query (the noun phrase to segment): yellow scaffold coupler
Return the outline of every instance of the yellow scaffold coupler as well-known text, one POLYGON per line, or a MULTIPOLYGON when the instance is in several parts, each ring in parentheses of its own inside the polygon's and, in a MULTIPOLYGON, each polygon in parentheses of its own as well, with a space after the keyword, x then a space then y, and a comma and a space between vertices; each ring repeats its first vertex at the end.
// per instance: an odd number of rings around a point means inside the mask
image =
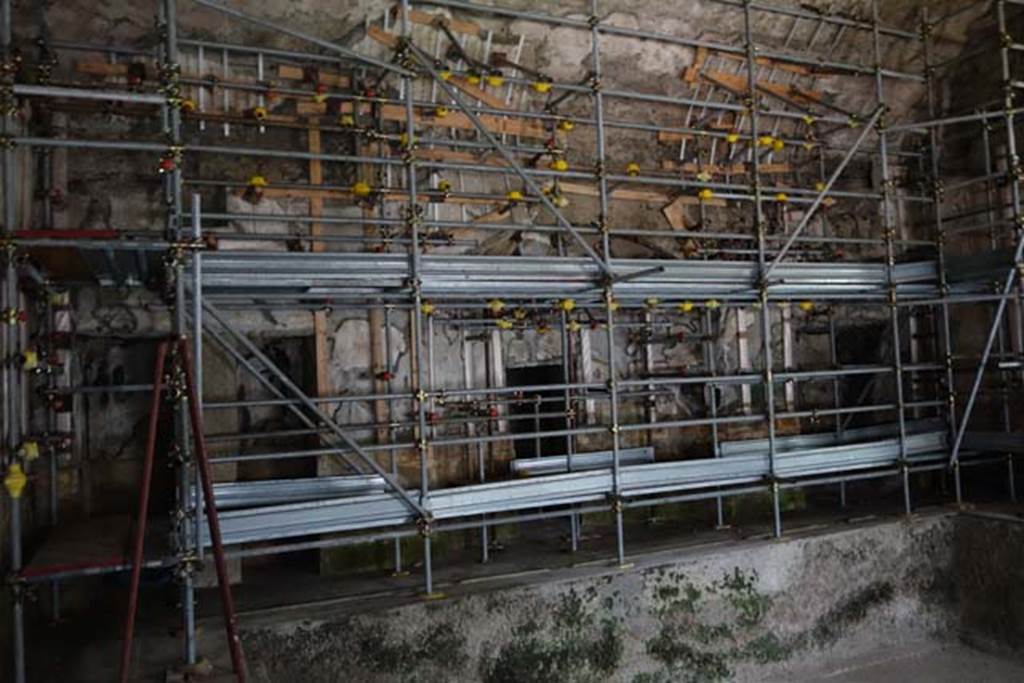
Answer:
POLYGON ((30 439, 23 442, 19 449, 19 454, 27 461, 32 461, 38 459, 40 455, 40 448, 38 442, 30 439))
POLYGON ((549 92, 552 88, 552 83, 548 80, 539 80, 534 82, 530 85, 534 91, 541 94, 545 94, 549 92))
POLYGON ((20 498, 28 480, 19 462, 12 462, 3 481, 4 485, 12 499, 16 499, 20 498))
POLYGON ((21 353, 21 360, 22 368, 27 371, 31 371, 37 369, 39 366, 39 356, 37 351, 33 349, 27 349, 21 353))

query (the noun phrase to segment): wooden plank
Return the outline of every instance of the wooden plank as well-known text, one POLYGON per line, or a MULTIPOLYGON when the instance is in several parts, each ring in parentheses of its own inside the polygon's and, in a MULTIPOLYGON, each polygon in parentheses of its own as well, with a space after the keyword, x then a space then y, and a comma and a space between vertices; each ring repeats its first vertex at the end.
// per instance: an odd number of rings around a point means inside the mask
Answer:
MULTIPOLYGON (((324 85, 341 88, 347 88, 352 84, 349 76, 330 71, 318 70, 317 73, 318 82, 324 85)), ((277 76, 282 79, 302 82, 306 82, 306 73, 303 68, 291 65, 278 65, 277 76)))
POLYGON ((371 24, 367 29, 367 37, 379 43, 391 48, 396 48, 399 44, 399 37, 385 31, 379 27, 371 24))
MULTIPOLYGON (((615 188, 609 194, 609 198, 627 201, 668 202, 674 199, 670 196, 662 192, 625 188, 615 188)), ((560 187, 563 193, 599 197, 598 187, 586 184, 561 182, 560 187)), ((697 197, 682 195, 676 198, 684 203, 695 205, 702 203, 697 197)), ((719 207, 726 206, 725 200, 719 199, 711 199, 703 202, 706 206, 714 206, 719 207)))
POLYGON ((452 85, 466 94, 481 101, 489 107, 495 109, 508 109, 504 99, 482 89, 469 83, 465 78, 457 76, 452 76, 448 82, 452 85))
POLYGON ((662 208, 662 213, 672 228, 678 230, 688 230, 688 225, 686 219, 686 208, 690 205, 679 200, 684 198, 680 196, 662 208))
POLYGON ((708 53, 707 48, 699 47, 695 50, 694 60, 690 66, 684 70, 683 77, 684 81, 691 83, 695 81, 706 60, 708 53))
POLYGON ((453 33, 459 33, 472 36, 479 36, 482 31, 481 27, 474 22, 456 19, 448 17, 440 13, 434 14, 414 9, 410 9, 408 15, 410 21, 422 25, 435 26, 437 22, 444 22, 453 33))
MULTIPOLYGON (((757 81, 756 85, 760 90, 786 100, 802 100, 807 103, 820 103, 824 98, 823 92, 798 87, 789 85, 765 81, 757 81)), ((748 79, 744 76, 723 72, 714 71, 700 74, 702 78, 713 84, 725 87, 738 93, 746 93, 748 89, 748 79)))
MULTIPOLYGON (((661 170, 696 174, 702 171, 715 175, 742 175, 748 173, 748 166, 744 163, 737 163, 726 165, 705 165, 699 168, 696 163, 688 162, 683 164, 670 160, 662 160, 661 170)), ((767 163, 759 165, 760 174, 782 174, 791 172, 792 168, 788 163, 767 163)))
MULTIPOLYGON (((803 75, 819 74, 823 75, 827 75, 825 72, 813 71, 808 67, 804 65, 765 57, 759 57, 755 59, 755 63, 760 66, 769 66, 792 73, 803 75)), ((746 62, 746 57, 738 54, 718 51, 714 51, 714 56, 724 58, 733 61, 742 62, 746 62)))
POLYGON ((657 134, 657 141, 660 143, 670 143, 681 142, 681 141, 694 139, 695 135, 687 133, 682 133, 671 131, 659 131, 657 134))
MULTIPOLYGON (((540 139, 546 138, 547 134, 542 126, 511 118, 482 114, 477 117, 488 131, 499 134, 507 134, 540 139)), ((418 125, 435 127, 452 128, 463 130, 475 130, 476 128, 466 115, 460 112, 452 112, 442 118, 425 115, 420 112, 414 112, 414 118, 418 125)), ((404 105, 385 104, 380 106, 380 114, 383 120, 405 122, 406 114, 404 105)), ((326 113, 325 103, 307 102, 299 101, 296 108, 300 115, 317 115, 326 113)), ((341 102, 339 108, 339 113, 352 113, 354 109, 354 102, 341 102)))
MULTIPOLYGON (((127 76, 129 65, 128 63, 113 63, 90 60, 80 60, 75 62, 74 68, 76 72, 89 75, 100 76, 127 76)), ((151 70, 150 64, 146 63, 147 71, 151 70)))

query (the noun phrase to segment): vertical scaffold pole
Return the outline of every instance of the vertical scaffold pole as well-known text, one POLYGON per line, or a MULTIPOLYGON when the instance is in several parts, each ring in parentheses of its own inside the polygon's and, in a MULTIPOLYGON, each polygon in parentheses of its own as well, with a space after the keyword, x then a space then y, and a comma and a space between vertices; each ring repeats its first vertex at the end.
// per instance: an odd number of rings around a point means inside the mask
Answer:
MULTIPOLYGON (((880 178, 882 194, 882 213, 886 255, 886 277, 889 290, 888 301, 892 333, 893 361, 893 371, 896 395, 899 442, 899 460, 905 513, 909 515, 912 509, 909 480, 909 464, 906 457, 906 438, 905 409, 899 312, 895 276, 894 277, 896 226, 893 208, 895 184, 891 176, 888 160, 888 144, 883 125, 884 119, 880 116, 876 124, 878 131, 880 178)), ((885 111, 885 101, 881 39, 879 28, 879 0, 872 0, 872 38, 875 74, 875 91, 877 106, 885 111)))
POLYGON ((754 214, 753 219, 756 233, 760 279, 758 285, 763 355, 763 390, 767 416, 769 469, 773 516, 772 532, 774 537, 781 537, 782 527, 779 483, 776 474, 776 428, 771 328, 771 311, 769 305, 769 284, 767 277, 771 267, 767 262, 766 247, 766 225, 762 203, 763 199, 760 177, 760 168, 757 146, 759 138, 758 120, 759 100, 757 88, 757 72, 756 49, 753 34, 753 20, 750 0, 745 0, 743 7, 748 90, 746 103, 750 118, 750 172, 754 214))

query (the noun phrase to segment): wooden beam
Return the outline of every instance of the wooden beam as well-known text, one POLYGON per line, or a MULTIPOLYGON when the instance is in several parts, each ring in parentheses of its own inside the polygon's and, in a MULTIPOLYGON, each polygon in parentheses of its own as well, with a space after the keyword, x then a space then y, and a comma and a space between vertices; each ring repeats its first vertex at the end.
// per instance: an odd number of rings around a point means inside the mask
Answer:
MULTIPOLYGON (((548 138, 548 134, 541 125, 501 116, 481 114, 477 117, 488 131, 497 134, 506 134, 541 139, 548 138)), ((456 128, 462 130, 477 130, 473 124, 465 114, 454 110, 443 117, 432 116, 432 108, 429 114, 414 112, 415 123, 419 125, 446 128, 456 128)), ((380 115, 384 120, 400 122, 404 123, 406 118, 405 106, 396 104, 384 104, 379 107, 380 115)), ((299 115, 317 115, 326 113, 326 103, 306 102, 301 101, 296 104, 299 115)), ((353 102, 341 102, 339 108, 339 113, 353 113, 355 109, 353 102)))
POLYGON ((408 15, 410 21, 421 25, 436 26, 438 22, 444 22, 449 29, 454 33, 459 33, 472 36, 479 36, 482 31, 481 27, 476 23, 469 21, 451 18, 439 13, 434 14, 414 9, 410 9, 408 15))
MULTIPOLYGON (((677 161, 663 160, 661 166, 662 170, 675 172, 692 173, 706 172, 713 175, 742 175, 748 173, 748 165, 744 163, 737 163, 726 165, 704 165, 700 168, 696 163, 688 162, 681 164, 677 161)), ((791 172, 793 168, 787 163, 765 163, 759 165, 760 174, 782 174, 791 172)))
MULTIPOLYGON (((802 88, 795 86, 766 81, 756 81, 757 88, 768 94, 773 95, 790 103, 795 100, 798 105, 801 100, 805 103, 820 104, 825 96, 823 92, 802 88)), ((746 93, 748 89, 748 79, 744 76, 723 72, 714 71, 701 73, 700 77, 710 83, 738 93, 746 93)))
MULTIPOLYGON (((663 202, 672 201, 673 197, 662 192, 627 188, 615 188, 609 194, 609 198, 627 201, 663 202)), ((560 189, 564 193, 595 197, 600 195, 597 186, 578 183, 560 182, 560 189)), ((701 203, 700 198, 683 195, 676 198, 681 202, 696 205, 701 203)), ((725 200, 719 199, 710 199, 702 202, 708 206, 726 206, 725 200)))
MULTIPOLYGON (((348 88, 351 84, 351 79, 346 75, 331 71, 317 70, 317 74, 318 82, 324 85, 341 88, 348 88)), ((280 79, 288 80, 306 82, 306 72, 303 68, 291 65, 278 65, 277 74, 280 79)))
POLYGON ((703 47, 698 47, 695 52, 694 59, 690 66, 684 72, 682 76, 683 80, 689 83, 694 82, 697 78, 700 71, 703 67, 708 55, 708 49, 703 47))
POLYGON ((448 82, 456 88, 460 90, 464 93, 482 102, 492 109, 507 109, 508 107, 503 99, 474 85, 470 84, 465 78, 458 76, 452 76, 448 82))

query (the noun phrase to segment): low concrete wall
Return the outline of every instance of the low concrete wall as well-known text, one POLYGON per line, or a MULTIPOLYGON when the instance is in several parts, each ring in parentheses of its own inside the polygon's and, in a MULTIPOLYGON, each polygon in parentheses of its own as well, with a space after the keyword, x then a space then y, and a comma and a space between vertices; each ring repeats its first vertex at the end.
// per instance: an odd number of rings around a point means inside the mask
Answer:
POLYGON ((721 680, 760 680, 831 654, 855 655, 888 644, 955 634, 956 590, 953 581, 954 516, 941 514, 900 521, 885 521, 805 536, 646 556, 629 570, 567 570, 536 584, 449 596, 444 600, 343 615, 326 620, 292 621, 244 631, 245 646, 253 681, 423 681, 550 682, 607 680, 637 683, 721 680))
POLYGON ((1024 520, 1016 517, 966 513, 957 520, 955 539, 955 565, 957 572, 960 624, 963 638, 971 644, 996 653, 1020 655, 1024 652, 1024 520))

